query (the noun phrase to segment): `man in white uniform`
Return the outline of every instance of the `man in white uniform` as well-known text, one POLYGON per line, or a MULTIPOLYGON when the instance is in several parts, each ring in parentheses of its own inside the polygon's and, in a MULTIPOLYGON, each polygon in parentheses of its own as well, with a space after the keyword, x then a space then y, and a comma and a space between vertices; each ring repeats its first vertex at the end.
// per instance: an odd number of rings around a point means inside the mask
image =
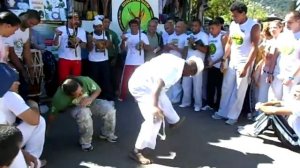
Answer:
MULTIPOLYGON (((42 166, 46 163, 41 161, 37 160, 41 155, 43 151, 45 132, 46 126, 45 121, 40 115, 38 109, 38 105, 32 101, 28 101, 28 104, 33 107, 29 107, 18 93, 18 88, 20 84, 18 81, 18 74, 13 70, 6 64, 0 62, 0 73, 6 79, 2 81, 0 86, 1 88, 1 96, 4 96, 0 100, 0 124, 17 125, 17 128, 22 132, 23 138, 21 146, 29 153, 34 156, 36 161, 34 161, 37 165, 35 166, 42 166), (22 123, 16 123, 17 118, 21 119, 22 123)), ((12 163, 13 167, 22 167, 22 160, 17 160, 12 163)))
MULTIPOLYGON (((194 111, 199 112, 202 106, 202 90, 203 74, 202 72, 192 77, 183 77, 182 81, 183 95, 182 102, 180 106, 181 107, 185 107, 190 106, 192 102, 192 97, 194 100, 194 111)), ((187 59, 189 59, 189 57, 194 55, 198 57, 204 62, 205 56, 205 55, 208 51, 208 36, 205 32, 201 31, 201 21, 199 20, 194 20, 192 23, 192 33, 186 40, 185 47, 189 48, 188 49, 187 55, 187 59)))
POLYGON ((190 57, 187 61, 172 54, 163 54, 157 57, 156 57, 137 68, 133 74, 129 81, 129 90, 137 102, 144 120, 145 120, 142 125, 136 142, 134 151, 130 153, 130 157, 132 158, 141 164, 151 164, 150 160, 143 156, 142 151, 143 149, 148 148, 154 149, 156 144, 156 138, 162 123, 165 118, 168 123, 170 123, 170 128, 175 128, 182 122, 184 118, 180 119, 173 107, 169 99, 166 95, 166 91, 173 85, 180 80, 181 76, 186 76, 195 75, 201 72, 203 68, 203 64, 202 60, 195 56, 190 57))
MULTIPOLYGON (((186 57, 187 47, 185 47, 186 39, 187 39, 187 35, 185 34, 186 30, 186 24, 182 21, 178 21, 176 24, 175 29, 175 33, 169 36, 167 44, 164 46, 164 50, 167 52, 172 54, 180 58, 181 58, 185 59, 186 57)), ((167 94, 170 99, 172 103, 179 103, 181 99, 182 95, 182 87, 180 81, 180 79, 178 82, 171 87, 167 94)), ((167 63, 169 62, 164 62, 167 63)))
POLYGON ((251 69, 256 56, 260 35, 260 26, 256 22, 252 20, 247 17, 247 6, 241 2, 237 1, 232 4, 230 8, 232 15, 234 21, 231 23, 230 28, 229 38, 227 43, 225 49, 224 59, 230 58, 229 66, 223 80, 222 89, 222 93, 219 110, 212 117, 215 119, 220 119, 224 118, 228 119, 226 122, 227 124, 232 125, 236 123, 239 116, 241 112, 244 100, 248 86, 249 82, 249 78, 251 73, 251 69))
POLYGON ((9 47, 9 59, 10 63, 15 67, 20 74, 20 95, 24 98, 26 98, 28 93, 28 85, 26 81, 28 80, 28 76, 27 71, 25 67, 32 67, 33 63, 31 54, 30 49, 30 28, 31 28, 36 25, 39 24, 40 20, 41 20, 40 15, 36 10, 28 10, 28 11, 20 14, 19 17, 21 21, 20 28, 12 35, 6 39, 5 38, 5 42, 9 47))

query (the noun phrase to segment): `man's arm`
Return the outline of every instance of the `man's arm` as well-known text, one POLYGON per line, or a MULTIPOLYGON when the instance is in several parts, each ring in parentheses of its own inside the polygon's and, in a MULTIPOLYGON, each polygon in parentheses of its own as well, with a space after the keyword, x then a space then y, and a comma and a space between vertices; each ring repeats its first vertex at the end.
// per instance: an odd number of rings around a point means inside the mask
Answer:
POLYGON ((222 60, 228 59, 230 57, 231 49, 232 41, 231 37, 228 37, 225 47, 224 51, 224 55, 222 60))
POLYGON ((23 65, 18 57, 15 52, 14 47, 9 47, 9 54, 8 56, 11 63, 12 61, 13 66, 21 73, 23 74, 25 73, 25 69, 24 69, 23 65))
POLYGON ((161 79, 160 78, 157 82, 157 84, 152 93, 152 103, 151 101, 153 108, 153 112, 152 110, 154 117, 155 118, 162 119, 163 117, 163 113, 162 111, 158 106, 159 97, 162 89, 165 85, 164 81, 161 79))
POLYGON ((25 65, 28 65, 26 66, 31 67, 33 65, 32 54, 31 56, 30 45, 30 40, 31 39, 27 40, 25 44, 23 46, 23 58, 25 65))
POLYGON ((259 110, 268 115, 291 115, 292 113, 292 112, 288 107, 284 107, 268 106, 261 106, 259 109, 259 110))
POLYGON ((258 45, 260 40, 260 26, 257 24, 253 26, 251 30, 251 42, 252 46, 249 54, 248 59, 242 71, 241 73, 240 71, 240 76, 241 78, 246 76, 247 72, 249 69, 250 67, 251 69, 252 64, 254 61, 256 57, 258 49, 258 45))
POLYGON ((25 111, 19 115, 18 114, 18 118, 19 118, 25 122, 31 125, 38 125, 39 123, 40 115, 37 103, 32 103, 32 101, 30 101, 29 104, 30 108, 25 111))

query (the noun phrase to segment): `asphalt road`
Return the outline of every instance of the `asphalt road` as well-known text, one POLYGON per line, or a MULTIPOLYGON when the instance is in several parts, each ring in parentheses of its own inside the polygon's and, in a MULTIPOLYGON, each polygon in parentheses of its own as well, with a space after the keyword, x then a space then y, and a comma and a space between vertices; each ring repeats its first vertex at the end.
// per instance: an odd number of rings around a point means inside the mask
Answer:
MULTIPOLYGON (((174 105, 178 112, 182 116, 186 116, 186 120, 181 127, 175 130, 171 130, 167 129, 167 137, 165 141, 157 140, 156 151, 148 150, 147 153, 154 160, 154 164, 147 166, 141 166, 129 158, 128 154, 133 148, 142 121, 143 121, 136 103, 131 99, 124 102, 116 102, 117 112, 117 124, 116 133, 119 137, 118 143, 111 143, 98 139, 96 136, 100 132, 101 120, 94 117, 94 132, 95 136, 93 140, 94 150, 90 152, 83 152, 78 144, 78 134, 76 124, 69 114, 64 113, 59 116, 52 125, 46 140, 43 157, 48 161, 47 168, 73 168, 82 167, 99 168, 104 167, 127 168, 152 167, 169 167, 192 168, 208 167, 225 168, 283 168, 300 167, 300 154, 282 147, 277 138, 273 136, 272 132, 268 132, 258 138, 242 136, 236 133, 237 127, 226 125, 224 121, 211 119, 212 112, 207 111, 199 112, 194 112, 192 108, 179 108, 178 105, 174 105)), ((242 118, 238 125, 243 125, 249 122, 242 118)))

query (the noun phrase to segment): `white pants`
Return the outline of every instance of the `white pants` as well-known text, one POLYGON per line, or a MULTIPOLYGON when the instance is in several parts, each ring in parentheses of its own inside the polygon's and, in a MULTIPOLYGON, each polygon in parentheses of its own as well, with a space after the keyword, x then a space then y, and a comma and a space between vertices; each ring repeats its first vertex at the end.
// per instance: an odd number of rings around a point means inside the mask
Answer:
POLYGON ((260 77, 258 90, 258 94, 257 101, 260 102, 267 102, 268 100, 268 93, 270 85, 266 80, 268 76, 268 74, 264 72, 263 71, 260 77))
POLYGON ((44 119, 41 115, 40 117, 40 120, 38 125, 34 126, 27 123, 23 122, 16 127, 21 131, 23 136, 22 147, 26 146, 25 147, 25 150, 29 153, 39 159, 43 151, 43 149, 45 138, 46 124, 44 119))
POLYGON ((274 78, 270 86, 268 94, 268 99, 269 101, 274 100, 282 100, 283 94, 283 84, 282 80, 277 77, 277 75, 274 75, 274 78))
MULTIPOLYGON (((135 148, 140 149, 148 148, 155 149, 157 136, 161 127, 162 121, 158 121, 154 122, 153 117, 153 113, 151 110, 151 99, 153 99, 150 93, 145 93, 142 97, 140 93, 138 97, 135 97, 138 102, 139 107, 142 115, 145 121, 143 122, 141 126, 140 131, 135 144, 135 148)), ((158 107, 162 110, 166 120, 168 123, 173 124, 179 121, 180 118, 174 109, 169 99, 165 93, 166 92, 162 91, 159 97, 158 107)), ((135 96, 134 93, 133 96, 135 96)))
POLYGON ((237 120, 241 112, 243 105, 244 100, 248 86, 249 82, 249 78, 250 70, 249 68, 247 75, 243 78, 239 78, 239 73, 237 69, 231 66, 229 66, 225 74, 223 81, 222 88, 222 92, 220 104, 220 107, 217 113, 219 115, 225 118, 236 120, 237 120))
POLYGON ((182 89, 181 80, 177 81, 174 85, 171 86, 167 92, 167 94, 172 103, 179 103, 181 99, 182 95, 182 89))
POLYGON ((183 93, 182 103, 181 104, 186 106, 191 105, 192 99, 192 95, 194 99, 194 107, 202 107, 202 88, 203 76, 202 72, 192 77, 183 77, 182 83, 183 93))

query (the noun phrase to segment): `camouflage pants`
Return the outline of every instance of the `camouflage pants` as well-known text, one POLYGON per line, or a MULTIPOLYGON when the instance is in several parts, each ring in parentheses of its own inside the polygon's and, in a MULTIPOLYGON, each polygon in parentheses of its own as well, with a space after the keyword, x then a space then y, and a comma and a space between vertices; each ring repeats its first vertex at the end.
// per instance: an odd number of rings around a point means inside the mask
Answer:
POLYGON ((91 144, 92 140, 93 132, 93 124, 92 115, 99 117, 100 117, 103 122, 103 125, 101 129, 103 135, 107 136, 114 135, 116 122, 116 110, 114 107, 114 103, 112 102, 100 99, 96 99, 91 105, 90 107, 81 107, 77 106, 70 109, 72 117, 75 119, 79 128, 80 137, 79 141, 81 145, 91 144))

